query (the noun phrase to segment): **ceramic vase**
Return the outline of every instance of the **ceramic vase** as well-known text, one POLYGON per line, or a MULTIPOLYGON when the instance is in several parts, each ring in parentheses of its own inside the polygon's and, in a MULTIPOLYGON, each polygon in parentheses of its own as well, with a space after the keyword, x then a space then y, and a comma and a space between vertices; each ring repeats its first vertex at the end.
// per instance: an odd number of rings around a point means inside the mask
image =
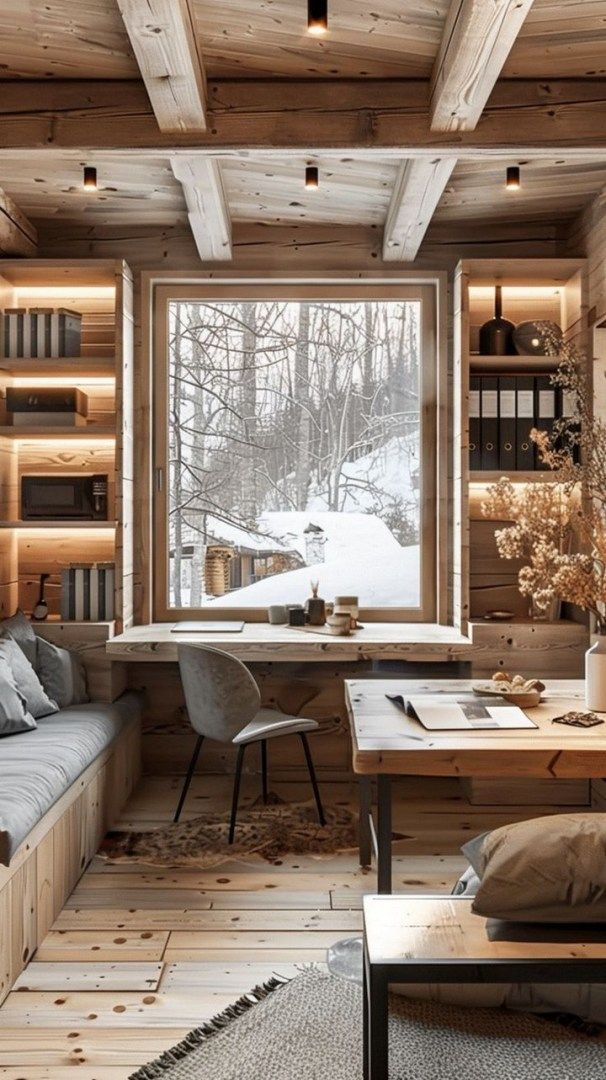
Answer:
POLYGON ((599 634, 594 642, 587 651, 585 655, 585 701, 587 708, 597 712, 606 712, 606 634, 599 634))

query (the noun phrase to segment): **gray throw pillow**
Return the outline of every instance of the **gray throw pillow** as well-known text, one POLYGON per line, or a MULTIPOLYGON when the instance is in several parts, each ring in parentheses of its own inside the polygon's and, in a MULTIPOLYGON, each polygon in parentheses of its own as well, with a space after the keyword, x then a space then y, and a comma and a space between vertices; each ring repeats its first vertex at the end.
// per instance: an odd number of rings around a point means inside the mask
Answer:
POLYGON ((19 608, 14 615, 4 620, 0 621, 0 635, 4 635, 9 634, 18 644, 26 656, 30 664, 35 668, 36 662, 36 656, 37 636, 30 621, 19 608))
POLYGON ((481 881, 473 903, 473 911, 480 915, 511 921, 558 923, 587 923, 606 922, 606 814, 594 813, 564 814, 538 818, 505 826, 472 840, 462 848, 481 881))
POLYGON ((37 674, 47 695, 61 708, 89 701, 86 686, 85 668, 78 654, 57 646, 39 636, 37 654, 37 674))
POLYGON ((25 699, 18 689, 9 664, 5 657, 0 656, 0 737, 35 729, 37 725, 33 716, 28 712, 25 699))
POLYGON ((36 719, 58 711, 57 703, 48 697, 33 667, 16 641, 11 636, 7 635, 0 638, 0 656, 4 658, 10 668, 18 690, 25 700, 27 710, 36 719))

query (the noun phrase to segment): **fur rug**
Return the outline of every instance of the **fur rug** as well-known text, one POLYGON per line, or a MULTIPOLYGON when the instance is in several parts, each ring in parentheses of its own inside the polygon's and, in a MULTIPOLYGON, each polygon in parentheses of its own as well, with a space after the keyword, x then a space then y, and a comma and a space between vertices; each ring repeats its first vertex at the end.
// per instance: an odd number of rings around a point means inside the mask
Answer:
POLYGON ((357 847, 357 818, 348 808, 332 806, 325 809, 326 827, 319 826, 315 804, 285 804, 274 797, 269 804, 255 803, 251 809, 241 811, 238 815, 234 844, 228 845, 229 826, 226 814, 206 814, 187 821, 171 824, 148 831, 109 832, 98 855, 111 862, 137 861, 156 866, 209 868, 234 859, 257 856, 273 863, 287 854, 308 854, 325 857, 357 847))

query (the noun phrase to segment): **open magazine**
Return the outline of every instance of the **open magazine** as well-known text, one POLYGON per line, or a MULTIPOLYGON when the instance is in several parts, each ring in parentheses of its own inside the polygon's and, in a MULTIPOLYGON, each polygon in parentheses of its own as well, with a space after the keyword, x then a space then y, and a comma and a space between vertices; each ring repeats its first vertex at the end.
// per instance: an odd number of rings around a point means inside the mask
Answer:
POLYGON ((427 729, 433 731, 481 730, 488 729, 495 730, 537 728, 536 724, 517 706, 513 706, 503 698, 491 696, 483 697, 468 693, 450 693, 403 696, 398 694, 385 695, 408 715, 416 719, 427 729))

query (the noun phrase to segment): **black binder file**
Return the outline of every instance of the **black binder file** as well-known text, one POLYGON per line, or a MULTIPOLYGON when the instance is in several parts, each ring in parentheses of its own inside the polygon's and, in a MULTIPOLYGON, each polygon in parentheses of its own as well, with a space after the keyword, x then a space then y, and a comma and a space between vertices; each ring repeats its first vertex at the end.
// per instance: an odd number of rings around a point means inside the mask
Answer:
POLYGON ((476 375, 470 375, 469 402, 469 467, 471 471, 480 470, 482 466, 481 461, 481 437, 480 420, 481 412, 480 408, 481 378, 476 375))
POLYGON ((517 376, 516 427, 517 431, 516 470, 529 471, 535 469, 535 454, 534 445, 530 438, 530 431, 535 425, 535 381, 533 376, 517 376))
MULTIPOLYGON (((572 423, 570 419, 575 416, 577 404, 575 394, 560 388, 558 395, 558 417, 569 422, 566 429, 577 434, 580 429, 578 423, 572 423)), ((565 448, 572 449, 572 455, 574 463, 578 464, 580 460, 580 448, 577 442, 572 447, 567 446, 561 437, 558 441, 558 448, 561 449, 565 448)))
POLYGON ((499 377, 499 468, 505 472, 515 471, 516 465, 516 375, 499 377))
MULTIPOLYGON (((536 403, 535 412, 537 429, 546 431, 551 435, 553 431, 556 415, 556 389, 552 383, 549 375, 541 375, 536 377, 536 403)), ((537 453, 536 468, 544 470, 549 467, 542 463, 537 453)))
POLYGON ((499 470, 498 423, 498 378, 491 376, 482 376, 481 399, 481 470, 499 470))

